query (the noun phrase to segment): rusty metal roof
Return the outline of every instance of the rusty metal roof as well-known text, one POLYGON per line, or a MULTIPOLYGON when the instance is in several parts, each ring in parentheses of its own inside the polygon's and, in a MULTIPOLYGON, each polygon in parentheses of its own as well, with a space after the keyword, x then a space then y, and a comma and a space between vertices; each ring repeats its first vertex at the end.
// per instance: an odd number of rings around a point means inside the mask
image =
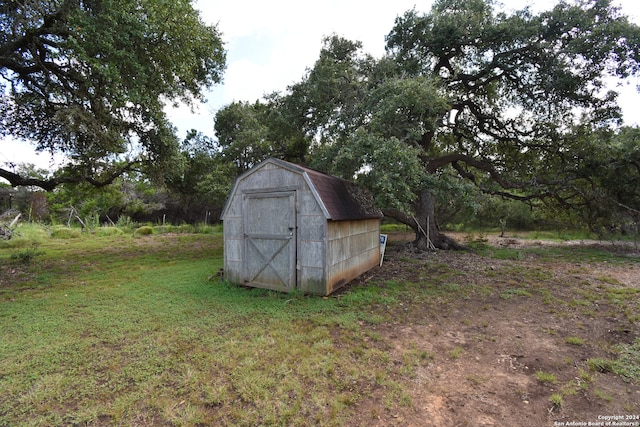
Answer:
POLYGON ((307 177, 308 181, 320 202, 324 207, 328 215, 328 219, 335 220, 348 220, 374 218, 379 218, 383 216, 380 210, 374 206, 373 198, 369 192, 353 183, 335 176, 326 174, 295 164, 274 158, 270 158, 264 162, 272 162, 288 169, 297 171, 307 177))

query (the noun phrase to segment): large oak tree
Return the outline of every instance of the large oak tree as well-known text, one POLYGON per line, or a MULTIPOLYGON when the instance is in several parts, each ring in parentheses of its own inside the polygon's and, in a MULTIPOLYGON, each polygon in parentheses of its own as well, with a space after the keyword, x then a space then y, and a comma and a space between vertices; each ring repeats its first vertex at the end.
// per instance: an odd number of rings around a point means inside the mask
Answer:
POLYGON ((220 81, 225 65, 225 51, 217 28, 204 23, 190 0, 52 0, 30 1, 7 0, 0 3, 0 135, 30 141, 37 150, 63 154, 68 162, 53 175, 45 179, 21 175, 8 168, 0 168, 0 175, 14 186, 35 185, 50 190, 62 183, 87 181, 98 186, 108 184, 128 169, 143 167, 148 173, 163 171, 179 146, 174 130, 165 113, 167 103, 193 103, 203 99, 203 90, 220 81))
POLYGON ((377 60, 363 53, 359 44, 334 36, 328 38, 320 56, 301 82, 290 87, 283 102, 307 133, 313 166, 350 179, 354 178, 373 190, 386 215, 411 226, 416 232, 418 247, 427 248, 427 234, 436 246, 444 248, 457 245, 438 231, 434 210, 434 191, 453 176, 473 182, 486 193, 527 201, 536 199, 570 203, 579 197, 572 182, 585 177, 568 171, 578 170, 576 151, 582 150, 582 135, 616 128, 622 123, 616 92, 610 89, 611 78, 624 79, 639 73, 640 30, 608 0, 561 2, 550 10, 535 14, 528 8, 509 14, 498 11, 490 0, 437 0, 428 14, 411 11, 398 18, 387 38, 387 55, 377 60))

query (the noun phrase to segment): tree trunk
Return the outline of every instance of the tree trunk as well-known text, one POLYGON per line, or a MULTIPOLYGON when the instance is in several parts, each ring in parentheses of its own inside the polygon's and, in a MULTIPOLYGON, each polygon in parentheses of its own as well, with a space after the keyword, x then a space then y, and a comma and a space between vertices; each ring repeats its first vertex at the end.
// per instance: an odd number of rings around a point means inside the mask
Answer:
POLYGON ((396 211, 385 211, 384 214, 401 222, 409 226, 414 230, 416 237, 412 244, 416 249, 425 251, 437 249, 450 250, 463 250, 467 248, 453 239, 440 232, 435 216, 435 208, 433 196, 429 190, 423 190, 419 194, 414 206, 415 216, 408 216, 407 214, 396 211))
POLYGON ((441 233, 435 217, 435 207, 433 195, 429 190, 425 189, 420 192, 416 201, 415 206, 416 220, 420 227, 416 226, 416 238, 413 245, 420 250, 427 250, 436 248, 448 250, 449 249, 460 250, 465 248, 453 239, 441 233))

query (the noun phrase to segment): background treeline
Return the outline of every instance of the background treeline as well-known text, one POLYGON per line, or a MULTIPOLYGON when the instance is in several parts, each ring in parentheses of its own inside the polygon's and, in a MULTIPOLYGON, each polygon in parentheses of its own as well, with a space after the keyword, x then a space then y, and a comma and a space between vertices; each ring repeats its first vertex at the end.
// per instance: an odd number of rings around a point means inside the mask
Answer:
MULTIPOLYGON (((83 184, 63 185, 50 193, 34 187, 20 187, 14 190, 7 185, 0 186, 0 209, 8 221, 20 213, 24 220, 51 224, 80 224, 79 220, 92 226, 135 223, 168 224, 214 224, 219 222, 219 216, 236 177, 254 164, 273 154, 272 147, 265 146, 264 152, 248 161, 236 147, 223 147, 214 140, 192 131, 183 142, 177 166, 160 181, 152 181, 140 173, 132 172, 124 175, 107 187, 97 188, 87 183, 83 184)), ((437 203, 436 212, 440 228, 444 230, 586 230, 602 237, 619 236, 635 237, 639 234, 640 206, 640 150, 638 146, 639 128, 623 128, 620 132, 595 142, 601 149, 596 151, 584 150, 592 156, 588 159, 580 159, 581 167, 589 170, 580 187, 574 186, 576 204, 568 204, 565 200, 553 199, 524 202, 485 193, 472 184, 451 174, 439 176, 436 195, 437 203)), ((28 165, 21 165, 32 173, 47 175, 45 171, 39 171, 28 165)))

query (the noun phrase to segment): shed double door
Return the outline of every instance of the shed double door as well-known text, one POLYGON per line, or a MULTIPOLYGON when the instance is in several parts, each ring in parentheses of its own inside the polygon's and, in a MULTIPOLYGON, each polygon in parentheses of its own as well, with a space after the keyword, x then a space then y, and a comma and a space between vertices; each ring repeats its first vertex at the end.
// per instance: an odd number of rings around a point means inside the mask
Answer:
POLYGON ((254 286, 283 291, 288 291, 296 288, 296 203, 294 191, 278 191, 265 193, 245 194, 243 198, 244 248, 244 281, 254 286))

